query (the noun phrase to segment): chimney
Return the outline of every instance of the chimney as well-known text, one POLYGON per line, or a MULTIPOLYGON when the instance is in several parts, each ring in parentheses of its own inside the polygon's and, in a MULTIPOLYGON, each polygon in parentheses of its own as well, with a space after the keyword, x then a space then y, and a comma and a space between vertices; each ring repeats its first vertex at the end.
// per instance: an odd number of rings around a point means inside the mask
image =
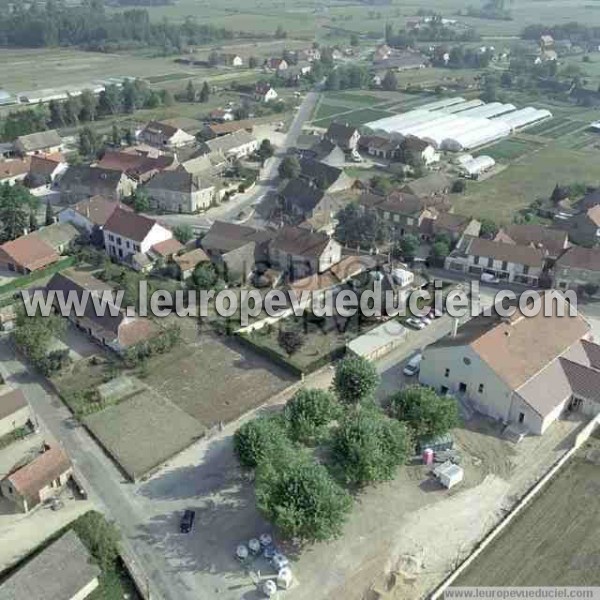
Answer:
POLYGON ((456 337, 459 325, 459 319, 457 318, 453 318, 452 324, 451 337, 454 338, 456 337))

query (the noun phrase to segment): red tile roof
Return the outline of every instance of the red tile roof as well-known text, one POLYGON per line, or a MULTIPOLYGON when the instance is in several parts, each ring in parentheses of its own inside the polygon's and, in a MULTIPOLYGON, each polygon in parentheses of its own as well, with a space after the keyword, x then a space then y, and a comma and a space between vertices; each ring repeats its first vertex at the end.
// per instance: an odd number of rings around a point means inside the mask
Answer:
POLYGON ((9 179, 26 174, 29 170, 31 161, 30 157, 26 157, 23 161, 19 159, 3 161, 0 161, 0 180, 9 179))
POLYGON ((169 257, 181 250, 184 246, 175 238, 172 238, 158 243, 152 246, 151 250, 164 257, 169 257))
POLYGON ((129 322, 124 322, 120 325, 118 333, 118 340, 120 345, 125 348, 133 346, 141 342, 149 339, 155 336, 158 332, 158 327, 150 319, 144 318, 136 318, 129 322))
POLYGON ((54 249, 49 245, 36 236, 31 235, 27 235, 5 243, 0 248, 0 261, 5 262, 12 263, 20 267, 33 271, 41 269, 48 265, 58 261, 60 257, 54 249))
POLYGON ((39 501, 39 492, 45 487, 62 475, 72 467, 71 462, 66 454, 59 445, 53 446, 46 445, 45 451, 38 455, 35 459, 11 473, 6 478, 11 484, 15 491, 21 496, 27 499, 31 503, 39 501))

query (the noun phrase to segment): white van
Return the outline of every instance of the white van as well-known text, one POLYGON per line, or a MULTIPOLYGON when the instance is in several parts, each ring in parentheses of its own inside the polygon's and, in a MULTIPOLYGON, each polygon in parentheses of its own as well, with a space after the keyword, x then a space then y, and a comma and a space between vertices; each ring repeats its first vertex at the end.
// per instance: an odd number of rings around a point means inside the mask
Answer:
POLYGON ((417 353, 411 358, 405 366, 403 370, 404 375, 409 376, 414 376, 419 372, 420 368, 420 364, 422 360, 423 356, 421 353, 417 353))
POLYGON ((485 283, 490 283, 495 284, 500 283, 500 279, 491 273, 483 272, 481 275, 480 280, 485 283))

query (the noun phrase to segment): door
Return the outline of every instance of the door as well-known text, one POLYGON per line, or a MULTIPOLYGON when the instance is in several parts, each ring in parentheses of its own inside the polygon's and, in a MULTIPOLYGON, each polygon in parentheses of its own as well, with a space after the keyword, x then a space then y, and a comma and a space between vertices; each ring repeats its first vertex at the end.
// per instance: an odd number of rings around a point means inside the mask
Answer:
POLYGON ((459 392, 464 394, 465 393, 467 392, 467 384, 463 382, 462 381, 459 385, 459 392))

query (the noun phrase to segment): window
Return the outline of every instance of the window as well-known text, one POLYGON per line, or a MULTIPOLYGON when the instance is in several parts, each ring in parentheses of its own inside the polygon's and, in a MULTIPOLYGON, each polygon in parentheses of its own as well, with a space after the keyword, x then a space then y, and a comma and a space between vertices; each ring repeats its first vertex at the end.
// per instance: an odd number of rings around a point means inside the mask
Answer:
POLYGON ((140 250, 140 246, 138 244, 134 244, 134 248, 138 253, 140 250))
POLYGON ((117 237, 117 243, 119 246, 122 245, 122 241, 121 237, 117 237))
POLYGON ((113 234, 109 234, 108 237, 109 237, 109 241, 114 242, 114 238, 113 234))
POLYGON ((463 382, 462 381, 459 385, 459 392, 461 393, 465 393, 467 390, 467 384, 463 382))
POLYGON ((130 246, 130 242, 128 241, 126 241, 126 247, 129 248, 130 246))
POLYGON ((450 370, 451 369, 447 368, 446 367, 444 375, 445 377, 449 377, 450 371, 450 370))
POLYGON ((471 364, 471 359, 467 357, 464 357, 463 359, 463 363, 468 366, 471 364))
POLYGON ((529 271, 529 266, 527 265, 523 265, 523 273, 524 275, 528 275, 529 271))
POLYGON ((407 225, 409 225, 409 226, 414 224, 414 219, 412 218, 407 218, 406 223, 407 221, 407 225))
POLYGON ((501 266, 502 270, 506 271, 508 269, 508 265, 507 261, 503 261, 501 266))
POLYGON ((482 383, 480 383, 478 387, 478 391, 479 393, 483 393, 484 389, 484 384, 482 383))
POLYGON ((475 256, 474 259, 474 264, 479 264, 480 261, 480 257, 479 256, 475 256))
POLYGON ((518 421, 519 423, 523 423, 525 418, 525 414, 522 412, 519 413, 518 421))
POLYGON ((492 257, 488 257, 487 262, 488 269, 489 268, 493 268, 494 260, 492 257))

